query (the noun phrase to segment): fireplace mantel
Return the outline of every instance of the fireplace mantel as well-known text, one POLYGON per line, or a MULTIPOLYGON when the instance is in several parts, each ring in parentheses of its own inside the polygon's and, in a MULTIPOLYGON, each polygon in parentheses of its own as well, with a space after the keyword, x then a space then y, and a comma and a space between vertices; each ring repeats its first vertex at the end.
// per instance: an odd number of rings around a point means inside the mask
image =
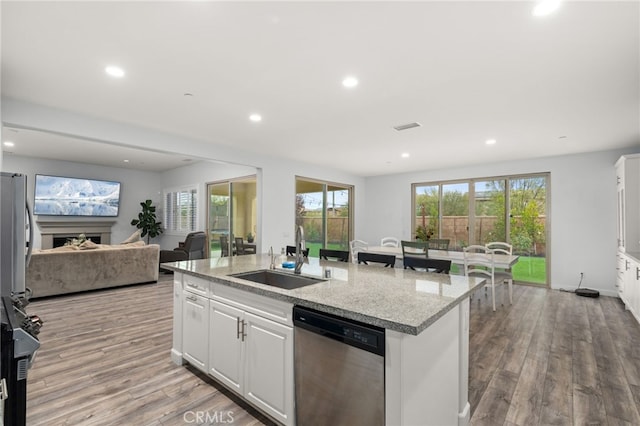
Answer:
POLYGON ((93 220, 90 221, 78 220, 71 221, 67 220, 35 220, 41 234, 41 249, 48 249, 53 247, 53 241, 54 237, 76 237, 83 232, 87 237, 96 236, 100 236, 100 242, 103 244, 110 244, 111 230, 116 221, 93 220))

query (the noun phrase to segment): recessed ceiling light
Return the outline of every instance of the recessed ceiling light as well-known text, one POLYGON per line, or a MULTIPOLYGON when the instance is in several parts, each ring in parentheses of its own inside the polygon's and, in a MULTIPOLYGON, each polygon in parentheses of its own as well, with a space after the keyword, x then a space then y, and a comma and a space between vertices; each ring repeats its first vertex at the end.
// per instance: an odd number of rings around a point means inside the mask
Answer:
POLYGON ((489 139, 484 142, 488 145, 492 145, 496 143, 497 141, 494 139, 489 139))
POLYGON ((402 153, 401 156, 403 158, 409 158, 410 156, 410 154, 408 153, 402 153))
POLYGON ((350 77, 346 77, 342 82, 343 86, 347 88, 352 88, 357 86, 359 82, 358 82, 357 78, 356 78, 352 76, 348 76, 350 77))
POLYGON ((128 159, 124 159, 123 162, 125 163, 129 163, 129 160, 128 159))
POLYGON ((4 143, 3 141, 3 145, 9 147, 13 147, 15 146, 14 142, 9 141, 5 141, 4 143))
POLYGON ((249 117, 250 120, 254 122, 258 122, 262 121, 262 116, 259 114, 251 114, 249 117))
POLYGON ((532 14, 539 17, 541 16, 545 16, 549 15, 558 9, 560 5, 560 0, 541 0, 535 5, 532 14))
POLYGON ((125 74, 124 70, 122 68, 115 66, 108 66, 105 68, 105 72, 109 75, 113 77, 117 77, 120 78, 124 76, 125 74))

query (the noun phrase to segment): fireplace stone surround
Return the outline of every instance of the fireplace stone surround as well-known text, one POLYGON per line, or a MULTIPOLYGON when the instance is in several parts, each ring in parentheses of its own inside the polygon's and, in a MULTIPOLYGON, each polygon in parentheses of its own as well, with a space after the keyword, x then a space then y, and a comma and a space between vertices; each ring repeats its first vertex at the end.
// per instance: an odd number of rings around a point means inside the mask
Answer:
POLYGON ((41 249, 49 249, 54 247, 54 238, 77 238, 79 234, 84 234, 88 238, 94 238, 96 243, 98 239, 101 244, 111 244, 111 228, 117 221, 49 221, 37 220, 36 223, 40 230, 41 238, 41 249))

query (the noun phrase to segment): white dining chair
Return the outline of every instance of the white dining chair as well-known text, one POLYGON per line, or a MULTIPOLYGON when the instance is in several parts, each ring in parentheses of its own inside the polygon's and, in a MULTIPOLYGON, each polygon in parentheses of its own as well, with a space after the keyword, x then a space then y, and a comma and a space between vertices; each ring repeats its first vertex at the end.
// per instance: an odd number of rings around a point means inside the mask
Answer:
MULTIPOLYGON (((471 245, 463 248, 465 276, 477 277, 486 279, 485 288, 490 286, 492 295, 492 303, 493 311, 496 311, 495 298, 495 292, 496 284, 508 282, 510 304, 512 304, 512 286, 513 280, 505 275, 503 271, 496 271, 494 258, 495 254, 493 250, 481 245, 471 245)), ((503 305, 504 303, 504 291, 503 293, 503 305)))
POLYGON ((358 263, 358 254, 360 251, 364 251, 368 249, 369 244, 365 241, 356 239, 357 240, 354 240, 350 241, 350 250, 352 263, 358 263))
MULTIPOLYGON (((490 242, 485 244, 486 247, 490 249, 496 254, 512 255, 513 251, 513 247, 511 244, 504 242, 490 242)), ((497 272, 499 272, 499 277, 504 279, 513 282, 512 270, 510 269, 497 269, 497 272)), ((510 289, 511 292, 511 286, 510 289)))
POLYGON ((384 247, 400 247, 400 241, 398 238, 392 237, 382 237, 380 245, 384 247))
POLYGON ((490 242, 485 244, 485 248, 486 247, 494 251, 494 253, 505 254, 512 255, 513 251, 513 248, 511 244, 504 242, 490 242))

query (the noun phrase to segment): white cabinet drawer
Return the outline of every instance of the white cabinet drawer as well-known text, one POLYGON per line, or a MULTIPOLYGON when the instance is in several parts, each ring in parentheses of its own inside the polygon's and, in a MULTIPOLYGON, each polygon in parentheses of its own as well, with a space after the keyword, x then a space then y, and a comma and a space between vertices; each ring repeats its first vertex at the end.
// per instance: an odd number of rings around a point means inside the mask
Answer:
POLYGON ((227 304, 277 322, 287 325, 292 325, 292 311, 293 305, 289 303, 273 299, 220 284, 212 283, 211 292, 211 298, 227 304))
POLYGON ((201 278, 186 274, 183 274, 183 289, 192 293, 202 296, 209 297, 210 281, 201 278))

